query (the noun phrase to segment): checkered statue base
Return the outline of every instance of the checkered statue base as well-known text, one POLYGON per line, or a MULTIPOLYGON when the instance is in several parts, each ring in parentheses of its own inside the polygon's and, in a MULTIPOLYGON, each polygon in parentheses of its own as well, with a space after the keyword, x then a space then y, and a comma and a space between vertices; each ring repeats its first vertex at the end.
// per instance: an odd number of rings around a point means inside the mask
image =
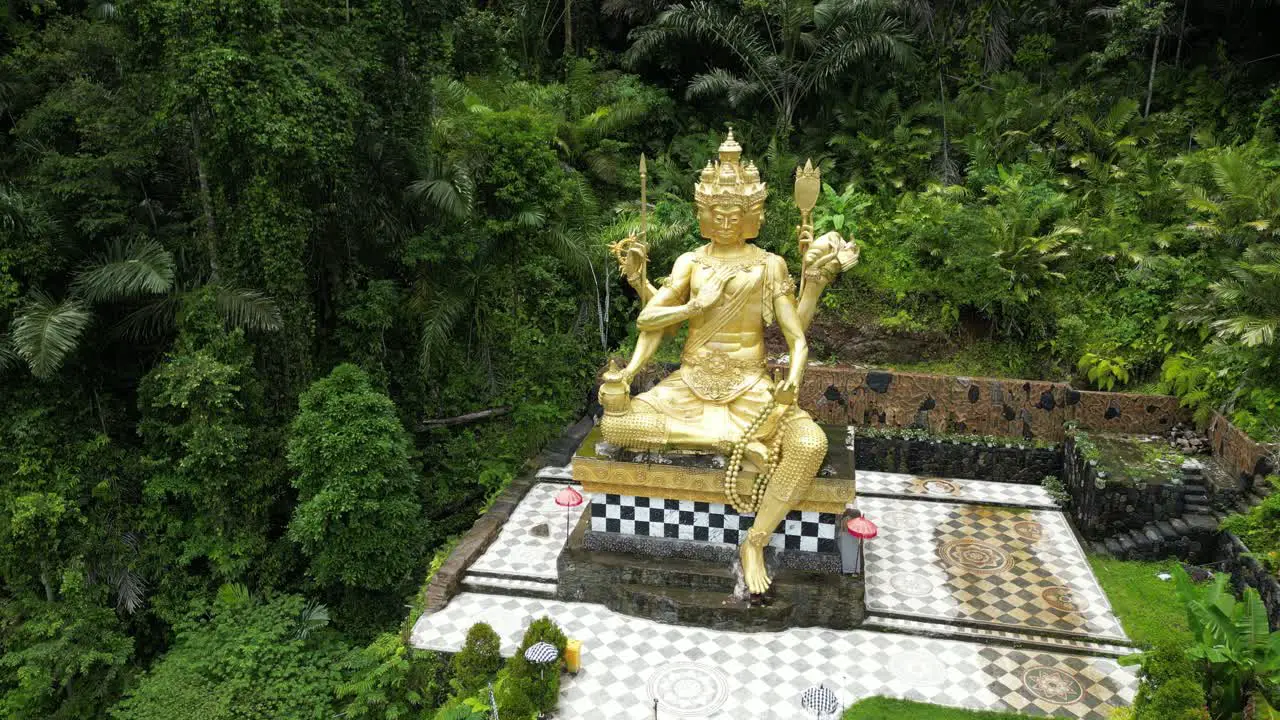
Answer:
POLYGON ((769 534, 763 556, 772 582, 767 593, 751 595, 738 562, 740 547, 754 527, 757 518, 726 503, 723 492, 723 459, 711 454, 635 452, 610 446, 597 436, 588 436, 573 461, 573 474, 592 498, 557 561, 559 599, 602 603, 617 611, 670 623, 743 630, 775 630, 795 626, 857 627, 864 616, 861 546, 841 531, 855 492, 851 455, 843 438, 847 428, 831 428, 827 433, 839 437, 804 497, 769 534))

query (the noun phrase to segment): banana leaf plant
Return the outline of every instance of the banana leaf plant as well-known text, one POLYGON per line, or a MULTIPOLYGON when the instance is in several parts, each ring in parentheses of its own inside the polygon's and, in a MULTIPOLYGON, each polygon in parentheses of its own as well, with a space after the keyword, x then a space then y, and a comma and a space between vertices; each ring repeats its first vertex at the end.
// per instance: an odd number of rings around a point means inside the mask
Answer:
MULTIPOLYGON (((1205 672, 1204 678, 1212 715, 1217 720, 1229 720, 1243 716, 1246 706, 1270 708, 1260 691, 1266 685, 1280 682, 1280 632, 1270 632, 1266 607, 1255 589, 1247 587, 1239 601, 1228 586, 1229 575, 1218 574, 1212 582, 1197 586, 1179 565, 1173 572, 1178 596, 1184 606, 1194 641, 1187 649, 1188 656, 1200 662, 1205 672)), ((1136 664, 1142 662, 1143 654, 1121 659, 1122 664, 1136 664)))

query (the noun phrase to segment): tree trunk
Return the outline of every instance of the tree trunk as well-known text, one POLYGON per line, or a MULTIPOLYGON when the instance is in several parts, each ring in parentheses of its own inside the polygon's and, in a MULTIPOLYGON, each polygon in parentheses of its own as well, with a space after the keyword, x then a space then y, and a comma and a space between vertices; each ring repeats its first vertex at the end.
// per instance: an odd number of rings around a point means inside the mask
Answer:
POLYGON ((1189 4, 1189 0, 1184 0, 1184 6, 1181 18, 1175 57, 1175 68, 1180 66, 1180 58, 1184 37, 1189 4))
POLYGON ((452 417, 423 420, 419 425, 419 429, 425 429, 471 423, 506 415, 512 412, 512 406, 503 406, 464 414, 452 417))
POLYGON ((1146 100, 1143 117, 1146 118, 1149 114, 1152 99, 1156 66, 1160 44, 1160 36, 1157 31, 1153 45, 1153 50, 1151 60, 1146 100))
POLYGON ((47 571, 48 570, 42 569, 40 573, 39 578, 44 588, 46 599, 48 603, 54 603, 56 600, 56 596, 47 571))
POLYGON ((570 57, 574 56, 573 38, 573 23, 572 10, 573 0, 565 0, 564 37, 564 53, 566 57, 570 57))
POLYGON ((952 185, 951 163, 949 155, 949 134, 947 122, 947 107, 945 86, 941 64, 938 66, 938 78, 940 95, 942 139, 942 180, 944 185, 952 185))
POLYGON ((191 116, 191 128, 193 152, 196 166, 199 189, 199 194, 205 221, 205 227, 207 235, 207 250, 209 255, 210 275, 210 281, 218 279, 217 239, 216 228, 208 180, 202 157, 198 116, 193 112, 191 116))

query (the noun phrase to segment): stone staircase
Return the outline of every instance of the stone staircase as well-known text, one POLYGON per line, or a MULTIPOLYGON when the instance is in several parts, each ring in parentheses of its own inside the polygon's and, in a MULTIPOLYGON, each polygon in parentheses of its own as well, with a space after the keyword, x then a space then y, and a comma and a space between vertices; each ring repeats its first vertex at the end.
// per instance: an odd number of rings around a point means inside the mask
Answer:
POLYGON ((1269 487, 1257 487, 1232 499, 1229 513, 1213 505, 1209 493, 1209 479, 1203 462, 1194 460, 1184 464, 1182 471, 1186 489, 1183 496, 1185 502, 1183 514, 1173 519, 1150 522, 1139 528, 1126 530, 1102 539, 1089 542, 1091 551, 1098 554, 1106 554, 1122 559, 1159 559, 1172 555, 1186 557, 1208 548, 1203 546, 1225 518, 1234 513, 1246 513, 1270 495, 1269 487))

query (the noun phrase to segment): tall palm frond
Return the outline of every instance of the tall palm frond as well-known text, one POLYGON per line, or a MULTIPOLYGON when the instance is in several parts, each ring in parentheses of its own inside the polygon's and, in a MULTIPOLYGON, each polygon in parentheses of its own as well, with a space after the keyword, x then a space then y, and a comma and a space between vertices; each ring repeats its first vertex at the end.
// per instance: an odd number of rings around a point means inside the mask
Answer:
POLYGON ((181 294, 173 293, 145 304, 129 313, 112 328, 112 336, 124 338, 137 342, 159 337, 177 326, 178 313, 181 308, 181 294))
POLYGON ((8 337, 4 335, 0 335, 0 372, 7 370, 17 365, 21 361, 10 341, 8 337))
POLYGON ((419 352, 419 365, 425 373, 439 357, 451 338, 454 329, 471 308, 473 304, 471 294, 460 289, 446 290, 437 288, 432 290, 420 290, 418 302, 424 311, 419 352))
POLYGON ((328 625, 331 619, 327 606, 314 600, 309 600, 298 615, 294 636, 304 641, 311 632, 328 625))
POLYGON ((1210 284, 1205 296, 1196 301, 1184 303, 1182 307, 1182 323, 1189 326, 1208 326, 1220 339, 1238 342, 1248 347, 1267 347, 1280 345, 1280 243, 1260 243, 1245 250, 1240 259, 1229 264, 1226 269, 1226 276, 1210 284))
POLYGON ((48 234, 54 229, 54 222, 51 216, 29 196, 11 185, 0 184, 0 236, 11 234, 26 238, 40 237, 48 234))
POLYGON ((766 90, 762 83, 750 81, 740 78, 725 68, 716 68, 708 72, 696 75, 692 78, 686 90, 688 98, 692 100, 707 97, 724 97, 733 107, 741 107, 765 94, 766 90))
POLYGON ((91 314, 78 300, 71 298, 58 302, 42 292, 35 291, 11 322, 10 332, 11 342, 16 352, 39 378, 48 378, 55 374, 65 359, 76 347, 81 336, 91 319, 91 314))
POLYGON ((223 321, 231 326, 256 331, 275 331, 282 327, 282 319, 278 306, 272 299, 257 291, 247 289, 218 286, 216 290, 216 308, 223 321))
POLYGON ((604 0, 601 4, 601 13, 607 16, 614 17, 631 23, 648 21, 672 4, 672 0, 604 0))
POLYGON ((474 186, 469 170, 461 164, 454 164, 444 168, 441 162, 437 161, 428 164, 428 177, 416 180, 408 186, 407 193, 410 198, 418 201, 430 208, 439 211, 452 218, 462 219, 470 215, 474 186))
POLYGON ((154 240, 142 239, 127 243, 115 242, 104 252, 96 254, 78 273, 72 285, 72 293, 91 303, 116 301, 144 294, 164 294, 173 287, 175 266, 173 255, 154 240))

